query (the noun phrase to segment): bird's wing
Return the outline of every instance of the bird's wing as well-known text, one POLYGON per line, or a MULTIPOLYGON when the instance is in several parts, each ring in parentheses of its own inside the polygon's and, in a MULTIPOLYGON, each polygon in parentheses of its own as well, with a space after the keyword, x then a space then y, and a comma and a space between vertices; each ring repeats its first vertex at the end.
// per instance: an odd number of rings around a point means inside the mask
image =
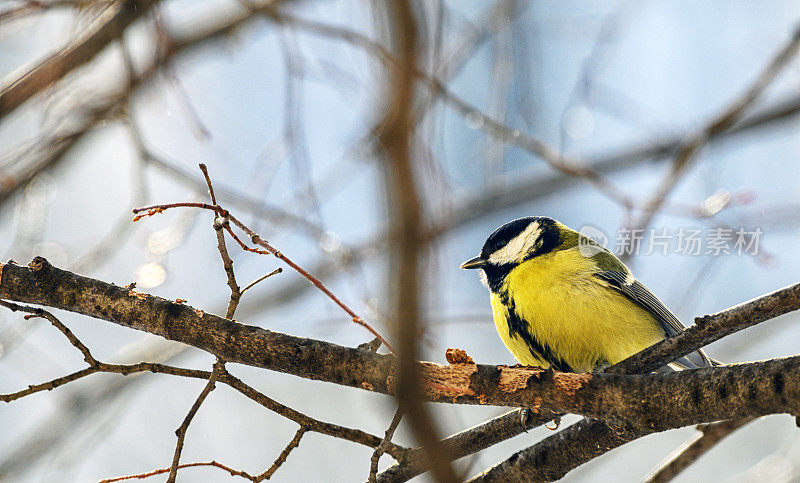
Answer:
MULTIPOLYGON (((609 252, 604 250, 598 253, 592 257, 600 268, 594 275, 607 283, 609 287, 620 292, 635 303, 649 312, 659 323, 668 337, 676 335, 686 329, 683 325, 671 311, 646 287, 634 277, 626 265, 609 252)), ((700 367, 712 365, 707 356, 700 350, 676 361, 683 365, 689 367, 700 367)))

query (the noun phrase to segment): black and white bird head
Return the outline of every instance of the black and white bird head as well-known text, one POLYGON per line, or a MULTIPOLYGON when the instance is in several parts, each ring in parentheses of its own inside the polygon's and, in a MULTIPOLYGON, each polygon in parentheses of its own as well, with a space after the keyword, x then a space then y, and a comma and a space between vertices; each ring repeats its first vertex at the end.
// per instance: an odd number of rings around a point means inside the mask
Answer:
POLYGON ((531 258, 553 251, 562 245, 564 238, 562 234, 565 227, 557 221, 547 217, 536 216, 520 218, 509 222, 496 229, 487 239, 482 248, 480 255, 463 263, 460 268, 467 269, 481 269, 482 281, 493 291, 497 289, 508 272, 521 263, 531 258))

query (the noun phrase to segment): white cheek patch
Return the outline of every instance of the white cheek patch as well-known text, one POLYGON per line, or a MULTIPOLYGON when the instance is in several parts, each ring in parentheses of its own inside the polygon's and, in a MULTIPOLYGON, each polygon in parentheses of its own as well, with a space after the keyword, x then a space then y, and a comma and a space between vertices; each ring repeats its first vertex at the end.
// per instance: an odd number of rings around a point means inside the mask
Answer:
POLYGON ((533 247, 538 243, 541 232, 538 222, 532 222, 521 233, 511 240, 502 248, 496 251, 489 256, 489 262, 495 265, 500 265, 519 261, 530 252, 533 247))

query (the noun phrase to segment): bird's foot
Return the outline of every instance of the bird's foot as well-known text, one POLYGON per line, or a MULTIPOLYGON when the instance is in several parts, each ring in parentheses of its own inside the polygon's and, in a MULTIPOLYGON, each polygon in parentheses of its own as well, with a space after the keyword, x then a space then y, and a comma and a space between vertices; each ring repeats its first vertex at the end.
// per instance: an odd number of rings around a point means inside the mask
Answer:
POLYGON ((530 417, 531 411, 529 408, 521 408, 519 411, 519 423, 523 431, 527 433, 528 431, 528 421, 530 417))

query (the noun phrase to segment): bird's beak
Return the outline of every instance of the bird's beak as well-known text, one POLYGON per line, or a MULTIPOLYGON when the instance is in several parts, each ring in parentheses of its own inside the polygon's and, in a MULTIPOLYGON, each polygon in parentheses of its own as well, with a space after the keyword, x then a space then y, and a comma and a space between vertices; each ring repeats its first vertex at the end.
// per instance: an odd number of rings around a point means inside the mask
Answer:
POLYGON ((479 256, 466 261, 461 264, 460 268, 465 269, 474 269, 481 268, 488 264, 488 261, 479 256))

